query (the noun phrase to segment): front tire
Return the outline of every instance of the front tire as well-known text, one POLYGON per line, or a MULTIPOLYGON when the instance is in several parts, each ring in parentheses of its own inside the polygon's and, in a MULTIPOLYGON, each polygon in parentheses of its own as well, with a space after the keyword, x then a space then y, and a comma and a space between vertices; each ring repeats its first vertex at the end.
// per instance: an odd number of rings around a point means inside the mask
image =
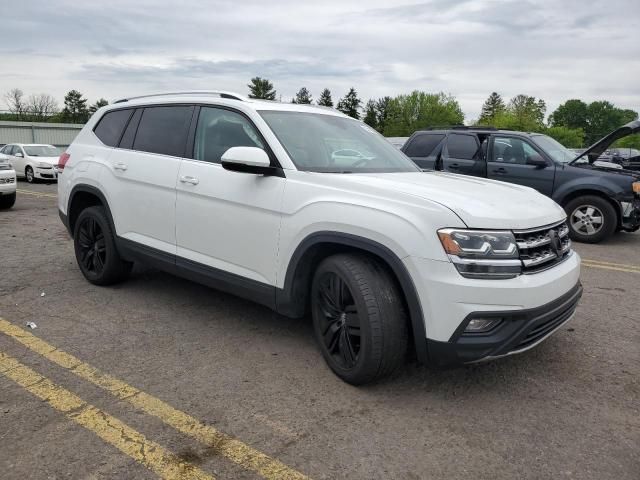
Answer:
POLYGON ((311 307, 315 334, 324 358, 335 374, 348 383, 355 385, 365 384, 390 375, 402 365, 406 356, 408 340, 407 320, 401 295, 395 281, 385 267, 375 260, 364 255, 340 254, 324 259, 316 269, 311 288, 311 307))
POLYGON ((96 285, 110 285, 125 280, 131 270, 133 264, 122 260, 116 248, 114 236, 104 208, 100 206, 94 206, 85 209, 79 215, 74 228, 74 246, 76 258, 81 271, 88 281, 96 285))
POLYGON ((14 194, 0 196, 0 209, 8 209, 12 207, 15 203, 16 199, 16 192, 12 193, 14 194))
POLYGON ((585 195, 574 199, 568 202, 565 206, 565 210, 567 214, 570 234, 571 239, 579 242, 588 243, 598 243, 609 237, 615 232, 618 225, 618 221, 616 212, 611 204, 606 200, 601 197, 593 195, 585 195))
POLYGON ((27 182, 33 184, 36 180, 34 172, 31 166, 27 166, 25 169, 25 177, 27 182))

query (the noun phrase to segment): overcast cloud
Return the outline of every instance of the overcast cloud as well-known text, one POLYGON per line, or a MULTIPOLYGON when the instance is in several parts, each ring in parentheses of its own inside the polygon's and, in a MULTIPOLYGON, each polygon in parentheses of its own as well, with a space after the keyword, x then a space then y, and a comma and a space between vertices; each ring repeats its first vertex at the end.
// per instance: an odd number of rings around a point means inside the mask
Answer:
POLYGON ((283 0, 266 1, 184 0, 170 7, 165 2, 109 0, 105 1, 49 0, 4 2, 0 10, 2 22, 0 93, 16 87, 30 93, 51 93, 61 103, 65 92, 75 87, 93 102, 101 96, 111 101, 124 96, 168 90, 199 89, 224 89, 246 94, 248 80, 255 75, 270 78, 283 100, 289 100, 302 85, 310 89, 315 100, 325 86, 331 90, 335 101, 353 85, 363 99, 420 90, 451 93, 459 99, 468 121, 477 117, 483 101, 494 89, 507 98, 523 92, 546 100, 550 111, 568 98, 607 99, 624 108, 640 109, 640 0, 579 1, 463 0, 433 0, 420 3, 411 2, 334 0, 310 2, 283 0))

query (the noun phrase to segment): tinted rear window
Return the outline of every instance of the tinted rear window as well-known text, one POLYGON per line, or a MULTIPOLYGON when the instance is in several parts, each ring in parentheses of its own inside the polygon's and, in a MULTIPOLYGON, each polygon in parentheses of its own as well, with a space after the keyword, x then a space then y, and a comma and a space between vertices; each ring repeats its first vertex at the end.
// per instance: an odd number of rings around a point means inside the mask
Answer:
POLYGON ((467 135, 451 134, 448 139, 447 146, 449 157, 461 159, 473 159, 478 150, 478 144, 474 136, 467 135))
POLYGON ((444 134, 423 134, 414 138, 404 151, 407 156, 414 157, 425 157, 429 156, 444 137, 444 134))
POLYGON ((137 109, 131 118, 121 139, 119 147, 121 148, 130 149, 133 147, 134 138, 140 118, 142 114, 142 109, 137 109))
POLYGON ((94 130, 94 132, 99 139, 106 145, 113 147, 117 145, 127 122, 133 110, 129 109, 121 110, 108 112, 103 116, 94 130))
POLYGON ((193 109, 193 106, 169 106, 165 107, 155 107, 145 108, 138 127, 133 147, 136 150, 174 156, 183 156, 193 109))

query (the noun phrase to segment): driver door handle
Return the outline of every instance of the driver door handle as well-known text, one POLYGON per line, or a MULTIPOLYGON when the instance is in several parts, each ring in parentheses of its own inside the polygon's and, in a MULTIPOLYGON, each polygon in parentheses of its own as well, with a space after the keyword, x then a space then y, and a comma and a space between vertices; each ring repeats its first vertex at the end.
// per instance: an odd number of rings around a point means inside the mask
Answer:
POLYGON ((114 169, 117 170, 126 171, 128 167, 127 166, 126 164, 122 162, 119 162, 114 165, 114 169))
POLYGON ((196 178, 191 176, 181 176, 180 178, 180 182, 183 183, 188 183, 193 185, 197 185, 199 182, 200 181, 196 178))
POLYGON ((492 173, 496 174, 503 175, 508 173, 507 170, 501 167, 500 168, 492 170, 492 173))
POLYGON ((451 170, 458 170, 459 168, 459 164, 456 163, 449 165, 447 168, 451 170))

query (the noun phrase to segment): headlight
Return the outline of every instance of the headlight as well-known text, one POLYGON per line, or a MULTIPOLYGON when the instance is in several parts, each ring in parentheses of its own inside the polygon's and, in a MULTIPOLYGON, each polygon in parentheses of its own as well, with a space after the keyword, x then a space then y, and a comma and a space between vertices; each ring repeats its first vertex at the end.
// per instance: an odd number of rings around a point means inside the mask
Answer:
POLYGON ((640 194, 640 182, 635 182, 633 183, 632 184, 632 188, 634 193, 636 193, 640 194))
POLYGON ((490 231, 455 229, 448 229, 438 230, 438 235, 445 251, 461 275, 467 278, 483 278, 500 279, 513 278, 520 274, 522 265, 519 255, 515 238, 511 231, 490 231))

